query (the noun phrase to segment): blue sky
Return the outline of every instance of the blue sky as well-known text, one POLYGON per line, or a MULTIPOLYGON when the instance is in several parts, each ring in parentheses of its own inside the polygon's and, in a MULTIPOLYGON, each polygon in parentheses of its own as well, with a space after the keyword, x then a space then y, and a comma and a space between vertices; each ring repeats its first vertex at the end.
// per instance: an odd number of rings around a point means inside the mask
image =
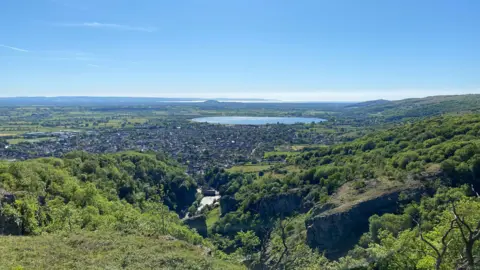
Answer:
POLYGON ((480 93, 480 0, 290 0, 198 0, 192 1, 128 0, 1 0, 0 6, 0 96, 127 96, 269 98, 288 100, 346 101, 382 98, 393 99, 443 94, 480 93))

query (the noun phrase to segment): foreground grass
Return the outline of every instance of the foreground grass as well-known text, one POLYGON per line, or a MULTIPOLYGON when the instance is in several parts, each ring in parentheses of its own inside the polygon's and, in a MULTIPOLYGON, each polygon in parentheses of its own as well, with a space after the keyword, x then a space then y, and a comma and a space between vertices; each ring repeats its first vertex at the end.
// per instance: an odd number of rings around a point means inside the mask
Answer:
POLYGON ((168 237, 153 238, 131 235, 122 235, 118 233, 86 232, 75 235, 63 236, 59 235, 27 236, 0 236, 0 269, 7 269, 244 269, 243 267, 234 263, 219 260, 208 255, 208 250, 168 237))

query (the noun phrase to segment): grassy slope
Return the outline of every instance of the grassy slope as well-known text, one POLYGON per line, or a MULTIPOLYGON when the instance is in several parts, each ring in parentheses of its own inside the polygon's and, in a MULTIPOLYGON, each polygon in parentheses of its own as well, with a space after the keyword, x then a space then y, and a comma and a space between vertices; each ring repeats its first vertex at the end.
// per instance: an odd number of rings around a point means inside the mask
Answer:
POLYGON ((267 170, 272 166, 270 165, 237 165, 239 166, 234 166, 226 170, 229 172, 233 172, 231 173, 238 172, 245 172, 243 173, 258 172, 263 170, 267 170))
POLYGON ((220 216, 220 208, 218 207, 210 211, 207 215, 206 223, 208 228, 211 228, 214 223, 219 220, 220 216))
POLYGON ((35 236, 31 237, 5 236, 0 237, 1 244, 0 249, 0 269, 7 269, 203 269, 244 269, 243 267, 231 262, 222 261, 207 255, 206 250, 175 239, 166 237, 158 238, 152 238, 130 235, 121 235, 117 233, 90 232, 76 235, 72 234, 68 236, 52 235, 35 236))
POLYGON ((382 102, 378 103, 374 102, 367 102, 355 104, 350 106, 353 109, 348 112, 359 115, 386 116, 386 117, 399 120, 405 118, 414 117, 412 118, 439 115, 446 113, 457 113, 477 111, 480 110, 480 95, 476 94, 470 94, 468 95, 457 95, 433 96, 422 98, 416 98, 406 99, 389 102, 382 102))

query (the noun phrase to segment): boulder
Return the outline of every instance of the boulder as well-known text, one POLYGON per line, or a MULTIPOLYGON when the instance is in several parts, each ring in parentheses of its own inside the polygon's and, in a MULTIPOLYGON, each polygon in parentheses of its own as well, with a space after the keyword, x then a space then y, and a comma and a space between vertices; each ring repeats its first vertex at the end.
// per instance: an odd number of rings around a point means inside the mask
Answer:
POLYGON ((421 187, 415 187, 386 191, 376 196, 357 201, 351 204, 341 205, 322 205, 313 210, 310 216, 306 219, 305 223, 307 230, 307 242, 309 246, 321 252, 324 252, 326 257, 330 259, 335 259, 341 257, 357 243, 362 234, 368 231, 369 225, 368 219, 374 214, 381 215, 387 213, 393 213, 398 211, 400 204, 420 199, 425 190, 421 187))
POLYGON ((201 236, 206 237, 208 236, 208 231, 206 221, 206 216, 204 215, 198 215, 196 216, 190 217, 186 219, 183 221, 184 223, 185 224, 191 228, 196 230, 201 236))

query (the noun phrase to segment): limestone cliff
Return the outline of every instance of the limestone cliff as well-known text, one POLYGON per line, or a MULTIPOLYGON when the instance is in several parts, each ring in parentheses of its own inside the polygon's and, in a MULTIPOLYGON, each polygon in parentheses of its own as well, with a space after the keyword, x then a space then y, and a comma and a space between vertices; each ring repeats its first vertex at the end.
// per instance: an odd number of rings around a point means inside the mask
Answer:
POLYGON ((223 216, 229 212, 231 212, 237 210, 238 206, 238 202, 234 197, 233 195, 225 195, 220 198, 220 205, 221 215, 223 216))
POLYGON ((197 216, 191 217, 184 220, 183 222, 188 226, 193 229, 196 229, 198 233, 204 237, 206 237, 208 236, 208 232, 207 228, 206 219, 205 215, 199 215, 197 216))
POLYGON ((379 215, 398 211, 400 204, 420 199, 425 190, 420 184, 414 184, 407 187, 395 187, 384 190, 380 188, 376 190, 370 190, 370 193, 365 193, 358 197, 352 196, 351 200, 341 203, 335 200, 328 204, 321 205, 312 210, 310 217, 306 219, 307 237, 307 242, 309 246, 325 253, 328 258, 333 259, 337 258, 343 255, 358 242, 359 237, 368 230, 368 221, 369 217, 375 214, 379 215))

